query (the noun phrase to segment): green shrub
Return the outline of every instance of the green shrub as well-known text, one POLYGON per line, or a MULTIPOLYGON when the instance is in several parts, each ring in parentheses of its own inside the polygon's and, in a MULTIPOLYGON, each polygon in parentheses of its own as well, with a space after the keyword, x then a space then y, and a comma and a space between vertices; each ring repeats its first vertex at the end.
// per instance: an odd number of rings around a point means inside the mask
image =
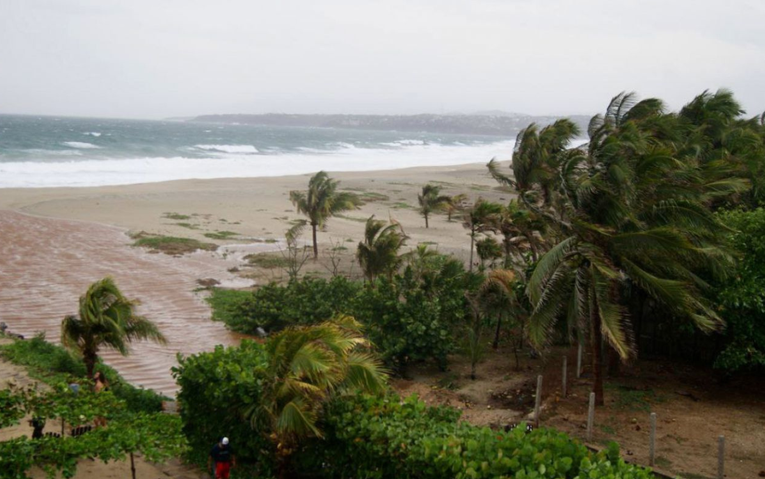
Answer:
POLYGON ((367 334, 388 366, 404 372, 408 363, 433 359, 443 368, 446 364, 447 355, 454 350, 455 339, 452 330, 463 322, 468 310, 464 294, 465 289, 475 287, 476 276, 465 272, 461 264, 455 261, 441 261, 437 259, 428 268, 416 271, 409 267, 393 279, 379 278, 373 287, 340 277, 329 280, 305 278, 285 285, 269 284, 251 294, 246 293, 216 290, 209 300, 213 308, 213 318, 222 320, 233 330, 253 334, 259 326, 270 333, 292 325, 310 325, 328 320, 339 314, 346 314, 354 317, 365 326, 367 334))
POLYGON ((328 437, 323 441, 315 441, 304 448, 300 465, 303 470, 318 471, 326 478, 364 478, 431 479, 452 478, 461 479, 538 478, 619 478, 650 479, 650 471, 626 464, 618 458, 618 448, 595 454, 590 453, 584 446, 563 433, 548 429, 540 429, 527 434, 522 426, 508 432, 476 427, 458 420, 461 412, 447 407, 428 407, 414 396, 402 401, 395 396, 385 398, 349 397, 331 404, 324 427, 328 437))
POLYGON ((180 389, 178 397, 184 433, 191 447, 191 460, 200 464, 206 462, 210 448, 222 436, 229 437, 237 452, 238 459, 244 462, 258 462, 261 471, 270 471, 271 447, 266 438, 254 431, 238 412, 256 403, 260 395, 262 380, 258 373, 263 371, 267 363, 267 357, 263 346, 255 342, 244 340, 239 347, 224 348, 218 345, 213 352, 206 352, 187 357, 178 356, 178 366, 172 370, 180 389))
MULTIPOLYGON (((31 375, 49 384, 65 383, 72 377, 82 379, 86 377, 86 369, 82 360, 61 346, 47 342, 44 334, 41 333, 29 340, 17 341, 0 347, 0 354, 15 364, 26 366, 31 375)), ((124 400, 129 411, 150 413, 162 411, 162 401, 170 399, 150 390, 136 387, 127 382, 111 367, 100 362, 95 368, 104 374, 110 383, 110 388, 117 398, 124 400)))

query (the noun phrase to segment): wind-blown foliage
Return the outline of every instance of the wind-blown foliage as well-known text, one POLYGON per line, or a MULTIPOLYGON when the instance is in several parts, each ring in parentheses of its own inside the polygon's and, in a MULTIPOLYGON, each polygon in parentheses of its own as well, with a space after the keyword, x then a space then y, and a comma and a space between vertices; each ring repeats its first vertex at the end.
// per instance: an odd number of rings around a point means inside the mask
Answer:
POLYGON ((602 387, 600 347, 602 337, 624 361, 635 356, 635 347, 626 309, 620 293, 627 283, 636 286, 680 318, 686 318, 705 331, 719 330, 723 321, 702 293, 707 286, 698 275, 702 270, 723 275, 730 267, 729 258, 721 247, 726 229, 714 216, 709 208, 711 202, 744 190, 745 184, 725 167, 703 161, 697 153, 696 136, 688 134, 678 116, 665 114, 661 101, 654 99, 638 101, 633 94, 621 94, 613 98, 604 115, 594 116, 588 130, 590 141, 584 148, 565 149, 577 132, 563 123, 557 122, 539 132, 533 125, 519 135, 513 159, 514 180, 501 174, 496 163, 490 163, 489 170, 500 182, 515 185, 521 198, 530 210, 544 218, 562 239, 540 258, 528 282, 528 295, 534 307, 528 335, 539 346, 551 340, 557 321, 566 317, 569 327, 592 331, 596 395, 602 405, 602 387))
POLYGON ((356 208, 361 202, 355 194, 337 191, 339 181, 331 179, 325 171, 318 171, 309 181, 308 190, 304 192, 294 190, 290 192, 290 200, 299 212, 305 215, 308 219, 312 229, 314 259, 318 257, 317 228, 323 228, 329 218, 340 212, 356 208))
POLYGON ((384 274, 391 278, 398 269, 402 261, 399 251, 406 241, 406 237, 399 223, 392 220, 390 224, 386 225, 385 221, 375 220, 373 215, 366 222, 364 240, 358 244, 356 256, 367 280, 372 284, 378 275, 384 274))
POLYGON ((440 195, 441 187, 432 184, 428 184, 422 187, 422 192, 418 194, 419 211, 425 220, 426 228, 429 228, 429 216, 432 212, 444 210, 451 202, 451 197, 444 195, 440 195))
POLYGON ((494 231, 497 219, 502 209, 501 205, 487 201, 481 198, 479 198, 472 207, 464 211, 463 216, 463 227, 468 230, 471 241, 470 247, 469 270, 472 271, 473 267, 473 254, 477 235, 487 231, 494 231))
POLYGON ((323 434, 318 425, 325 403, 344 393, 382 393, 386 387, 387 374, 377 359, 369 351, 369 344, 361 332, 361 325, 349 316, 341 316, 332 321, 311 327, 288 329, 271 338, 266 345, 267 367, 264 372, 262 383, 258 385, 259 401, 245 407, 242 414, 251 421, 253 429, 266 435, 274 445, 279 460, 286 461, 298 445, 307 438, 314 437, 321 438, 323 434))
POLYGON ((134 311, 139 302, 125 297, 111 278, 107 277, 92 284, 79 301, 79 316, 66 316, 61 325, 61 339, 64 346, 79 351, 86 365, 88 377, 92 377, 99 350, 105 348, 116 350, 124 356, 129 354, 129 344, 137 340, 151 340, 163 345, 167 341, 154 323, 134 311))

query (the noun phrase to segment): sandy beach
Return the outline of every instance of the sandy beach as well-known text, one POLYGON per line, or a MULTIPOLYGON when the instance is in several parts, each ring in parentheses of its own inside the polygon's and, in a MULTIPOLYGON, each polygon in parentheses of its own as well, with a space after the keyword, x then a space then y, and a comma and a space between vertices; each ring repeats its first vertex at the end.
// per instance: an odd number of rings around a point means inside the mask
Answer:
MULTIPOLYGON (((293 220, 301 218, 288 199, 289 191, 306 187, 310 175, 269 178, 190 180, 136 185, 89 188, 0 189, 0 320, 7 322, 13 331, 29 336, 43 330, 50 341, 58 341, 62 316, 76 312, 77 300, 90 283, 107 275, 113 275, 125 293, 142 301, 140 312, 159 324, 171 342, 166 348, 149 343, 136 344, 132 355, 126 358, 107 352, 103 357, 130 381, 171 395, 176 389, 169 370, 175 363, 175 353, 189 354, 213 348, 217 344, 236 344, 240 338, 213 321, 197 280, 211 279, 231 287, 249 287, 281 277, 277 269, 258 276, 236 274, 245 253, 278 250, 283 244, 283 235, 293 220), (176 257, 135 248, 129 235, 141 232, 191 238, 226 246, 216 251, 203 251, 176 257), (224 230, 238 235, 225 240, 211 239, 204 235, 224 230), (170 219, 176 214, 189 219, 170 219)), ((429 182, 442 185, 444 195, 467 194, 471 201, 479 197, 505 202, 511 197, 489 176, 483 163, 452 167, 433 167, 374 172, 334 173, 330 176, 341 181, 340 189, 352 191, 370 200, 359 209, 332 219, 318 237, 321 249, 341 244, 345 246, 344 272, 354 273, 350 257, 363 233, 364 222, 369 216, 400 221, 409 239, 406 246, 413 247, 423 243, 468 261, 469 238, 458 217, 451 222, 441 213, 431 218, 429 230, 415 208, 420 187, 429 182)))

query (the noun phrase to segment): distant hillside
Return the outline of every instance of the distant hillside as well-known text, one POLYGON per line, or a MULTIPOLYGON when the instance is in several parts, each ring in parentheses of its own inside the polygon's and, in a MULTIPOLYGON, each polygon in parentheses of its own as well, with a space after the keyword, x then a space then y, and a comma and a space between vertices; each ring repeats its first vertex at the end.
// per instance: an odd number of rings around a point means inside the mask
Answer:
MULTIPOLYGON (((213 123, 303 127, 336 128, 375 130, 487 135, 508 136, 514 137, 521 130, 533 122, 544 125, 554 122, 561 117, 512 114, 502 112, 502 114, 452 115, 423 114, 417 115, 346 115, 342 114, 330 115, 295 114, 237 114, 201 115, 188 121, 213 123)), ((569 117, 585 131, 590 117, 580 115, 569 117)))

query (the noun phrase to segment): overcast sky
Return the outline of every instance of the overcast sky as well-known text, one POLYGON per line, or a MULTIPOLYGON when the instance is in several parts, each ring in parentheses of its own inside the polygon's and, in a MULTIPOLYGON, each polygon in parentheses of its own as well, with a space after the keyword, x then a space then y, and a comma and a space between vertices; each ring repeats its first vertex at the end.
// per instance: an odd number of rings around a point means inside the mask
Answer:
POLYGON ((0 113, 17 113, 148 118, 218 113, 446 113, 494 109, 535 114, 590 114, 603 110, 610 97, 622 90, 635 90, 643 97, 658 96, 675 109, 705 89, 731 88, 751 115, 765 110, 765 1, 757 0, 267 0, 0 0, 0 113))

